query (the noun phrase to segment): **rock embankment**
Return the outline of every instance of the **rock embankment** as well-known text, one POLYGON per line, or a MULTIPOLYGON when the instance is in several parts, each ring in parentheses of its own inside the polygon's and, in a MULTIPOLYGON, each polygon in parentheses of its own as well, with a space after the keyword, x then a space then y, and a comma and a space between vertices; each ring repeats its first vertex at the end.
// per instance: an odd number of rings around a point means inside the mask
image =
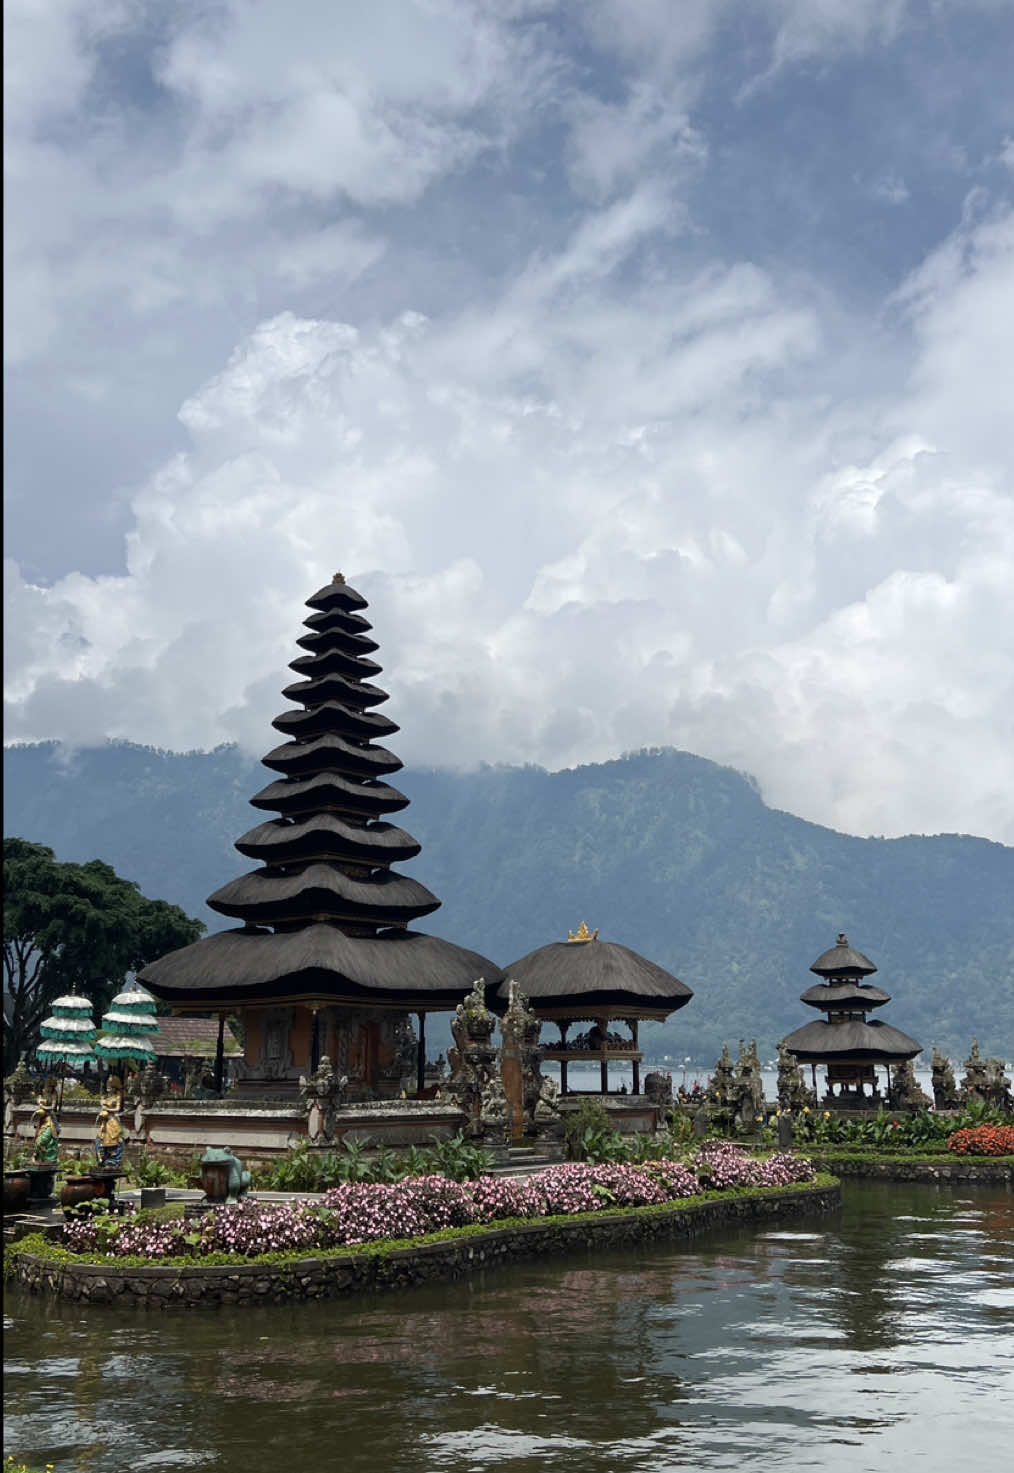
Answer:
POLYGON ((330 1298, 360 1292, 456 1279, 519 1259, 601 1248, 630 1247, 655 1241, 691 1238, 714 1229, 784 1221, 834 1210, 841 1205, 839 1186, 819 1185, 672 1206, 664 1210, 644 1209, 524 1222, 400 1248, 384 1248, 297 1258, 281 1263, 259 1263, 132 1266, 115 1262, 65 1262, 15 1250, 10 1254, 9 1271, 16 1282, 33 1292, 51 1293, 76 1301, 153 1309, 192 1308, 330 1298))

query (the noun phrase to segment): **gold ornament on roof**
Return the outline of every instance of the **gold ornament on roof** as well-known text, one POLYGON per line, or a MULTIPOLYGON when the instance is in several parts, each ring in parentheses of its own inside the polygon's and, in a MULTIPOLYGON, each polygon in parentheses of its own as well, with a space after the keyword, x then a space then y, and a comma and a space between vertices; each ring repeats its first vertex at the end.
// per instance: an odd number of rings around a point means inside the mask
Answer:
POLYGON ((568 943, 582 943, 597 940, 599 935, 598 929, 591 933, 585 921, 582 921, 576 933, 568 931, 568 943))
POLYGON ((332 580, 332 584, 345 584, 346 580, 342 572, 339 571, 333 574, 332 580))

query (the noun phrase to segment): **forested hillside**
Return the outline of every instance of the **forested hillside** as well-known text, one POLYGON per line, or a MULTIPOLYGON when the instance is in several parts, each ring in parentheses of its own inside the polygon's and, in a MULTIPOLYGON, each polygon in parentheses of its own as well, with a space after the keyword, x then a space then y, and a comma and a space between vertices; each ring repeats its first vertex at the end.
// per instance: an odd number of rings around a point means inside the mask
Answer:
MULTIPOLYGON (((665 749, 553 774, 538 768, 485 768, 475 772, 411 771, 394 779, 413 801, 400 820, 424 845, 411 871, 439 895, 444 907, 420 927, 479 950, 504 966, 582 921, 671 969, 695 991, 693 1002, 667 1025, 646 1027, 643 1041, 654 1052, 710 1062, 724 1041, 756 1036, 764 1058, 783 1034, 814 1016, 797 998, 812 979, 807 966, 843 930, 880 968, 877 980, 895 999, 882 1015, 921 1041, 964 1057, 973 1033, 988 1052, 1014 1056, 1014 849, 964 835, 859 840, 767 808, 748 777, 689 754, 665 749)), ((247 801, 268 780, 264 768, 234 749, 176 755, 123 744, 73 752, 45 744, 5 751, 5 833, 50 845, 61 860, 104 859, 152 896, 172 901, 220 930, 225 923, 202 905, 207 894, 252 866, 232 849, 232 840, 260 820, 247 801)))

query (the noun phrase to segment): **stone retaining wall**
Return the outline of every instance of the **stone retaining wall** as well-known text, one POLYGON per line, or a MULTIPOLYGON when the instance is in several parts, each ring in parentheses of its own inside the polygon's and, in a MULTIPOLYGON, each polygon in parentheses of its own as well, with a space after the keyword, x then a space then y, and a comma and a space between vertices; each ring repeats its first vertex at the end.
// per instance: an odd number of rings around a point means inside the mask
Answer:
POLYGON ((695 1236, 708 1230, 773 1221, 782 1222, 840 1207, 841 1189, 834 1185, 715 1200, 666 1210, 603 1214, 580 1220, 535 1221, 450 1241, 441 1241, 410 1248, 297 1260, 287 1265, 254 1264, 132 1267, 93 1263, 61 1264, 27 1254, 12 1254, 14 1280, 33 1292, 52 1293, 74 1300, 153 1309, 188 1308, 329 1298, 352 1293, 458 1278, 515 1260, 600 1247, 612 1248, 695 1236))
POLYGON ((817 1170, 826 1171, 839 1177, 877 1179, 901 1182, 947 1183, 1014 1184, 1014 1162, 1009 1158, 976 1158, 955 1156, 947 1160, 933 1160, 874 1158, 867 1160, 858 1157, 838 1156, 834 1154, 820 1155, 807 1153, 817 1170))

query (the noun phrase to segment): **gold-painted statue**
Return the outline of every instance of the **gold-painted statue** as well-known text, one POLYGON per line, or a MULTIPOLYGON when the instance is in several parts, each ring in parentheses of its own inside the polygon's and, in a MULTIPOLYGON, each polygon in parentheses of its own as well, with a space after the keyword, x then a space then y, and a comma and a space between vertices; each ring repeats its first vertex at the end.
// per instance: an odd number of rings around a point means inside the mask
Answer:
POLYGON ((118 1168, 122 1163, 124 1148, 124 1134, 118 1116, 123 1107, 119 1081, 111 1081, 107 1093, 101 1097, 99 1110, 96 1121, 95 1151, 100 1164, 105 1167, 118 1168))

